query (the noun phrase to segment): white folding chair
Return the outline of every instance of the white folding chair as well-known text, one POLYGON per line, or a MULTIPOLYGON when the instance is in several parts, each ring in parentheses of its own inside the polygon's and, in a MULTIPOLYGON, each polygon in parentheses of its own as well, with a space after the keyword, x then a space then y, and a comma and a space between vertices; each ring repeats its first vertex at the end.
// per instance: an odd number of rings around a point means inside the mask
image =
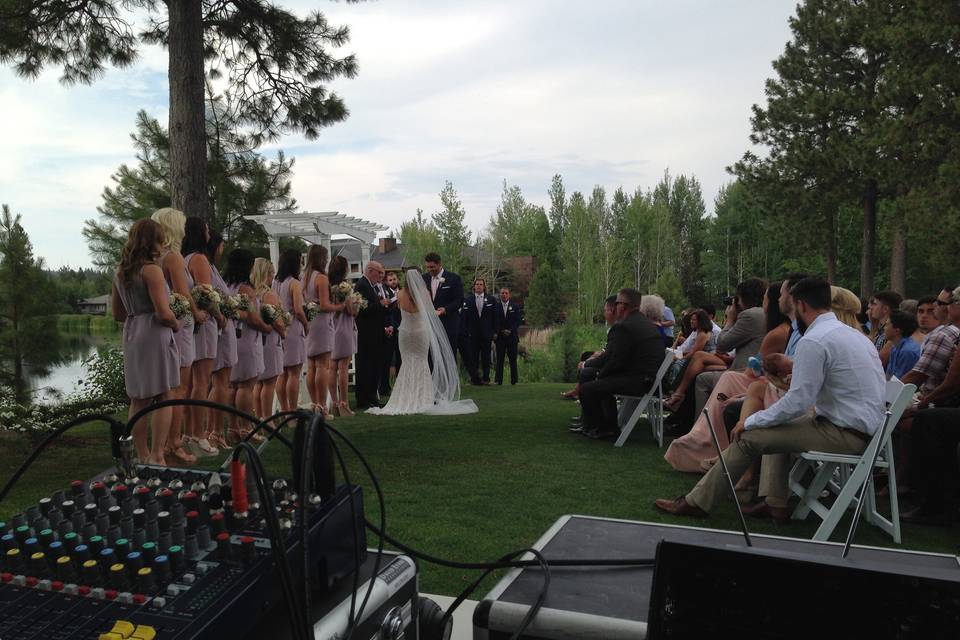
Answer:
POLYGON ((621 433, 615 443, 615 447, 622 447, 625 442, 641 417, 646 414, 651 424, 653 436, 659 446, 663 447, 663 399, 662 380, 674 359, 674 354, 672 350, 667 349, 654 381, 647 392, 642 396, 617 395, 616 398, 620 404, 618 411, 618 424, 621 433))
POLYGON ((889 412, 861 455, 848 455, 813 451, 802 453, 790 471, 788 482, 790 491, 800 497, 800 502, 792 514, 792 519, 803 520, 812 512, 823 520, 812 539, 824 541, 828 539, 848 508, 856 507, 860 488, 868 483, 862 495, 867 501, 865 510, 867 521, 885 531, 899 544, 901 540, 895 469, 891 436, 904 411, 911 400, 916 389, 915 385, 905 385, 894 377, 886 384, 885 397, 889 412), (885 518, 877 509, 876 491, 872 479, 874 468, 884 468, 888 471, 891 519, 885 518), (829 507, 821 502, 821 495, 825 489, 836 497, 829 507), (813 480, 805 485, 802 480, 811 470, 814 474, 813 480), (875 466, 870 465, 878 448, 882 451, 875 466))

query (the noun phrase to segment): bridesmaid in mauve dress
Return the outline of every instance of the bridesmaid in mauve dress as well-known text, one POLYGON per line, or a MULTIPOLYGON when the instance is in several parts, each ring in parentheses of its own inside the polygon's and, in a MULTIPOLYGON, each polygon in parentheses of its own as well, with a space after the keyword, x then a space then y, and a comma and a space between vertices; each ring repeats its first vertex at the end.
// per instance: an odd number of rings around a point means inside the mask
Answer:
MULTIPOLYGON (((355 319, 357 311, 348 300, 344 305, 343 310, 335 313, 333 321, 334 333, 331 356, 331 368, 330 395, 332 399, 334 414, 349 416, 354 415, 349 406, 348 396, 349 368, 350 359, 357 351, 357 333, 355 319)), ((329 282, 332 289, 345 280, 349 262, 342 256, 336 256, 331 261, 329 269, 329 282)))
POLYGON ((333 348, 333 314, 344 309, 344 304, 335 304, 331 303, 329 280, 325 274, 328 258, 328 249, 322 245, 314 245, 310 248, 307 258, 307 264, 303 279, 305 302, 316 302, 322 311, 310 322, 306 346, 306 354, 309 360, 306 384, 315 410, 319 410, 326 418, 330 419, 327 403, 327 394, 329 385, 330 355, 333 348))
MULTIPOLYGON (((251 308, 238 323, 240 334, 238 341, 238 361, 231 374, 231 382, 236 389, 236 409, 255 416, 254 387, 264 369, 263 348, 263 335, 272 333, 272 328, 261 320, 259 305, 255 292, 250 283, 250 276, 255 258, 248 249, 234 249, 229 253, 225 274, 225 279, 232 295, 241 294, 246 296, 250 301, 251 308)), ((232 435, 240 439, 253 428, 248 422, 240 428, 233 431, 232 435)))
POLYGON ((301 285, 299 281, 300 269, 300 253, 295 249, 288 249, 281 254, 278 270, 278 278, 280 282, 280 297, 284 310, 292 314, 292 321, 284 341, 284 356, 283 363, 285 375, 285 388, 280 391, 281 408, 286 411, 293 410, 299 405, 299 393, 300 377, 303 364, 306 359, 306 351, 305 338, 309 329, 303 307, 304 303, 301 285))
MULTIPOLYGON (((114 318, 123 323, 123 346, 125 389, 130 401, 129 416, 133 416, 153 402, 169 399, 171 391, 179 386, 179 352, 173 335, 180 326, 169 306, 169 291, 161 268, 155 261, 162 251, 164 238, 161 226, 150 219, 140 219, 131 228, 113 282, 111 302, 114 318)), ((133 427, 133 439, 138 456, 142 462, 165 465, 164 451, 172 414, 170 406, 150 412, 152 441, 148 448, 146 419, 140 420, 133 427)))
MULTIPOLYGON (((263 419, 273 414, 274 403, 273 399, 278 379, 283 370, 283 354, 282 339, 285 333, 282 315, 278 315, 277 319, 272 325, 272 333, 264 334, 263 347, 264 371, 260 374, 255 392, 256 415, 263 419)), ((261 305, 269 304, 280 310, 282 306, 279 296, 271 286, 275 279, 275 271, 271 262, 264 258, 256 258, 251 275, 251 283, 261 305)))
MULTIPOLYGON (((231 371, 238 361, 237 344, 237 334, 234 320, 226 317, 224 328, 220 331, 217 346, 217 353, 213 368, 211 389, 207 399, 223 404, 234 406, 235 391, 231 385, 231 371)), ((223 237, 217 232, 211 232, 211 237, 209 254, 213 256, 211 267, 211 278, 213 286, 225 295, 229 295, 229 288, 216 266, 222 257, 224 249, 223 237)), ((224 421, 229 420, 232 425, 234 417, 210 408, 208 418, 209 422, 208 437, 212 445, 222 449, 229 446, 224 436, 224 421)))
MULTIPOLYGON (((218 329, 225 325, 225 320, 218 308, 205 309, 210 315, 207 321, 194 327, 194 337, 196 356, 192 370, 191 400, 206 400, 217 353, 218 329)), ((184 255, 187 267, 196 285, 212 285, 212 271, 208 254, 210 239, 210 232, 205 222, 200 217, 192 216, 187 218, 185 225, 185 235, 181 250, 184 255)), ((187 412, 188 416, 188 436, 184 438, 193 454, 198 456, 207 457, 217 455, 218 449, 210 443, 206 435, 205 421, 207 410, 201 407, 189 407, 187 412)))
MULTIPOLYGON (((171 290, 184 296, 190 301, 191 314, 182 320, 182 329, 174 334, 180 357, 180 386, 171 393, 171 399, 181 399, 189 397, 192 365, 195 358, 195 349, 193 331, 194 321, 201 323, 207 320, 207 314, 196 307, 190 294, 194 282, 187 269, 180 249, 184 233, 185 217, 182 212, 171 208, 162 208, 153 213, 151 218, 162 227, 165 238, 165 250, 159 260, 166 281, 171 290)), ((185 406, 173 406, 172 411, 172 420, 164 457, 186 464, 196 463, 196 456, 186 451, 182 437, 182 430, 185 413, 185 406)))

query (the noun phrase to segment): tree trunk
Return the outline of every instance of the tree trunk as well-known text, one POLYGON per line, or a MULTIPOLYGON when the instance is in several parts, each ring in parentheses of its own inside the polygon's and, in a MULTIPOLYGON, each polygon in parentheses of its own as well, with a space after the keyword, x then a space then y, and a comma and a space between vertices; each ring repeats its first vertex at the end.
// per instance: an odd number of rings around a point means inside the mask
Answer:
POLYGON ((890 273, 890 281, 891 289, 904 296, 906 295, 906 272, 907 240, 906 225, 902 216, 897 216, 895 223, 891 252, 890 273))
POLYGON ((878 194, 876 180, 870 178, 866 183, 862 201, 863 209, 863 242, 861 262, 860 287, 860 297, 871 297, 875 291, 875 261, 876 239, 877 205, 878 194))
POLYGON ((208 202, 204 86, 202 3, 195 0, 168 0, 169 26, 169 100, 170 104, 169 125, 171 176, 171 205, 189 215, 199 216, 210 221, 212 216, 208 202))
POLYGON ((826 225, 827 229, 826 242, 826 253, 827 279, 831 284, 835 284, 837 280, 837 239, 835 219, 835 211, 831 209, 826 213, 826 225))

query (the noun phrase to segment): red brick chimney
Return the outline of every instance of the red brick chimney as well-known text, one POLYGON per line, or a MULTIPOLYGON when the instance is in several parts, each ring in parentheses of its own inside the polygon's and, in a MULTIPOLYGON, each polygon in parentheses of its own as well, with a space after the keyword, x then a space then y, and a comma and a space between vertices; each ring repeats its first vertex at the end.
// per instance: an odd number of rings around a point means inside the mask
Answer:
POLYGON ((395 250, 397 246, 397 242, 395 238, 389 237, 385 237, 378 240, 378 244, 379 250, 381 254, 385 254, 395 250))

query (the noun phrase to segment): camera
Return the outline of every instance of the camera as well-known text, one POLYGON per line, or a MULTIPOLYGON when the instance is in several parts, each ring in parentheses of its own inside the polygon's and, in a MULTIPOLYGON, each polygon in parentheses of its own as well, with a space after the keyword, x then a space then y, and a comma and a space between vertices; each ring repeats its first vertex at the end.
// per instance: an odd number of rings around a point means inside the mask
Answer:
POLYGON ((723 302, 724 306, 731 306, 735 303, 735 298, 731 296, 728 296, 723 299, 723 302))

